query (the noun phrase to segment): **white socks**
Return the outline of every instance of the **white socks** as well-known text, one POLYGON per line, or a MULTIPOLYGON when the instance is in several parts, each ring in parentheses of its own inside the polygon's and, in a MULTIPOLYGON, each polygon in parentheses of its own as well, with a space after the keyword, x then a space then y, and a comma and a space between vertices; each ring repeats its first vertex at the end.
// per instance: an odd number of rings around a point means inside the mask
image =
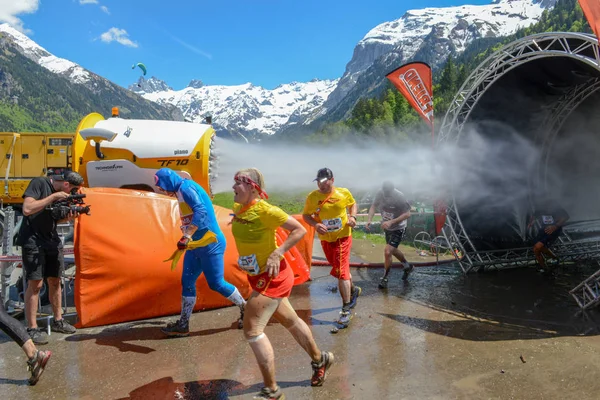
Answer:
POLYGON ((235 288, 234 291, 227 299, 235 304, 239 307, 244 307, 246 303, 246 302, 242 296, 237 288, 235 288))

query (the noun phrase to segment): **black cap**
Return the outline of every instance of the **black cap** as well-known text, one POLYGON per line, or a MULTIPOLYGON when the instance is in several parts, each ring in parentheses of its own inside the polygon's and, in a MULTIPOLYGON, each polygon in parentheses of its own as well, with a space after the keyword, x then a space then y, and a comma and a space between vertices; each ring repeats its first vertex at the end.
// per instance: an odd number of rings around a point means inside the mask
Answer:
POLYGON ((69 183, 74 186, 82 186, 84 182, 84 180, 82 176, 76 172, 70 171, 68 171, 63 174, 55 175, 51 176, 54 181, 65 181, 69 183))
POLYGON ((333 174, 331 170, 328 168, 323 168, 318 171, 317 176, 314 180, 315 181, 321 182, 328 179, 332 179, 333 178, 333 174))

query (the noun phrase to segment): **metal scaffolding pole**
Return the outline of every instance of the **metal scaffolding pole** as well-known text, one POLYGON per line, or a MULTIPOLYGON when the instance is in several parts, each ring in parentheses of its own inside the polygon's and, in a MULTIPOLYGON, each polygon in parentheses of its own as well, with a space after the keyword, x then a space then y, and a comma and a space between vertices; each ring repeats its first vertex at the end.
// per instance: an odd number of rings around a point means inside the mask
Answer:
MULTIPOLYGON (((4 226, 2 238, 2 256, 12 255, 12 240, 14 228, 14 217, 15 213, 11 206, 3 210, 4 214, 4 220, 3 222, 4 226)), ((0 292, 1 305, 6 309, 9 299, 10 279, 15 267, 13 262, 7 261, 0 262, 1 267, 0 292)))

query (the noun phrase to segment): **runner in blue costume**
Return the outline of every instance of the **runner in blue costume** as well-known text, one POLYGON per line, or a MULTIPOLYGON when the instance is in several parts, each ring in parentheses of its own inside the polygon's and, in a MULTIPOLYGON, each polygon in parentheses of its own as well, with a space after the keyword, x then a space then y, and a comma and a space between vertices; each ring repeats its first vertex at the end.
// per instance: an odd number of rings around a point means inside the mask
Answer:
POLYGON ((240 308, 241 313, 237 328, 242 328, 243 315, 246 302, 236 287, 224 280, 224 254, 226 246, 226 240, 218 224, 211 199, 200 185, 189 179, 183 179, 174 170, 167 168, 161 168, 155 175, 156 186, 163 192, 178 199, 182 224, 181 228, 183 235, 177 244, 178 249, 185 250, 190 242, 198 240, 210 231, 216 235, 217 241, 206 246, 185 251, 182 278, 182 306, 180 319, 167 325, 162 332, 169 336, 189 336, 189 320, 196 302, 196 281, 203 272, 211 290, 218 292, 240 308))

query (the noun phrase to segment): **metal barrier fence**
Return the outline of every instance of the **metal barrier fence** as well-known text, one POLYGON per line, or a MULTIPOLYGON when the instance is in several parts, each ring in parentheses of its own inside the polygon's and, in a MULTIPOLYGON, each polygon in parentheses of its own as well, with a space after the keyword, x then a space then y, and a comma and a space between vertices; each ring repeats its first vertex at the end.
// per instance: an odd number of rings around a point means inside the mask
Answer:
MULTIPOLYGON (((0 305, 11 314, 15 312, 19 305, 18 302, 12 302, 9 297, 11 284, 11 277, 16 268, 21 267, 22 256, 16 253, 13 243, 15 233, 20 224, 20 219, 15 225, 15 219, 16 211, 11 207, 7 207, 1 210, 3 214, 1 250, 0 261, 0 305)), ((67 280, 71 285, 75 277, 69 277, 64 274, 61 278, 61 284, 63 288, 63 305, 64 317, 71 317, 76 316, 76 313, 66 313, 68 307, 67 298, 67 280)), ((62 225, 59 233, 64 245, 65 232, 69 231, 69 225, 62 225)), ((48 334, 50 335, 49 329, 52 316, 38 317, 37 320, 43 320, 47 322, 48 334)), ((72 255, 75 251, 71 248, 63 248, 63 255, 72 255)), ((42 309, 41 298, 40 294, 38 304, 38 314, 41 314, 42 309)), ((23 294, 27 289, 27 281, 23 277, 23 294)))

